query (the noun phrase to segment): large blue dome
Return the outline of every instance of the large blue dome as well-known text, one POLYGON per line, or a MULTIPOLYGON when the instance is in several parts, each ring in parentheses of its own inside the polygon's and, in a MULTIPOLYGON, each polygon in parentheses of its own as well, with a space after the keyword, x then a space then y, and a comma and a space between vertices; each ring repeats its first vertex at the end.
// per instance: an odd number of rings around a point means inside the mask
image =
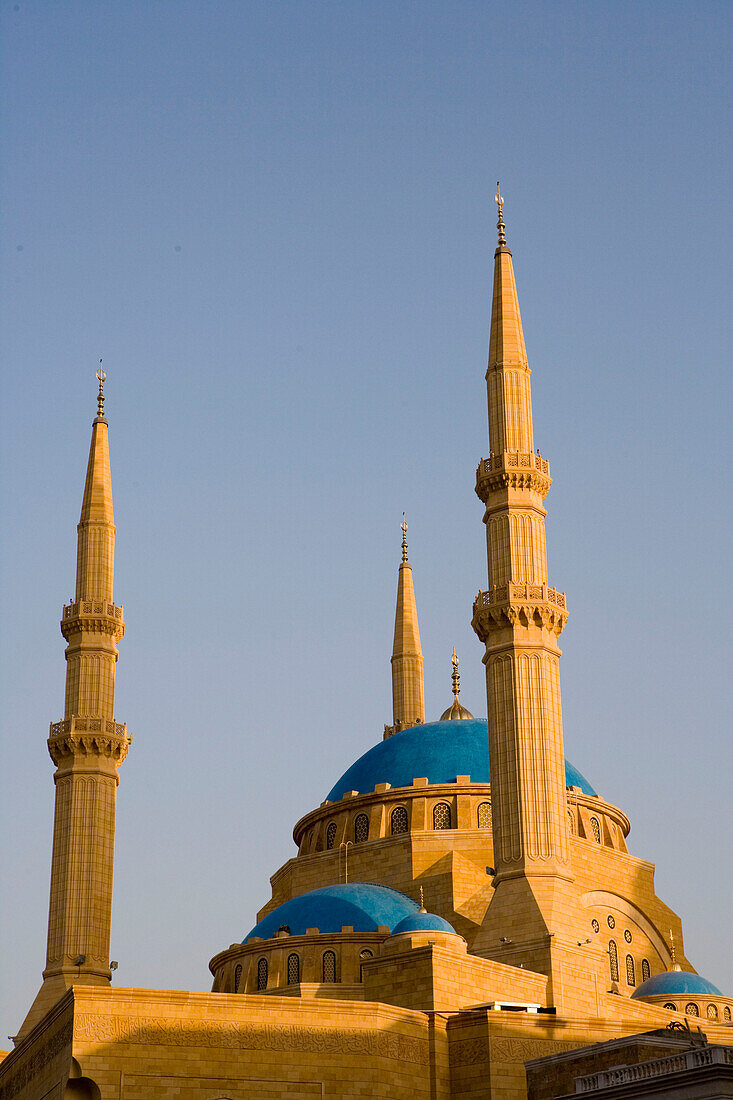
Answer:
POLYGON ((318 928, 321 933, 340 932, 343 926, 352 926, 355 932, 375 932, 380 926, 391 929, 406 917, 419 913, 419 905, 404 894, 385 886, 363 883, 331 885, 294 897, 269 913, 248 933, 243 942, 254 936, 269 939, 275 936, 280 926, 287 925, 292 935, 303 935, 308 928, 318 928))
MULTIPOLYGON (((427 777, 429 784, 453 783, 458 775, 469 775, 472 782, 490 783, 487 722, 485 718, 427 723, 408 728, 377 744, 357 760, 342 776, 327 795, 328 801, 339 801, 347 791, 372 792, 377 784, 387 782, 394 788, 411 786, 414 778, 427 777)), ((578 786, 586 795, 595 796, 596 792, 582 774, 566 759, 566 786, 578 786)))
POLYGON ((632 999, 643 999, 647 997, 665 995, 673 996, 690 995, 701 995, 722 996, 721 991, 706 979, 695 973, 679 970, 662 972, 652 976, 638 986, 631 995, 632 999))

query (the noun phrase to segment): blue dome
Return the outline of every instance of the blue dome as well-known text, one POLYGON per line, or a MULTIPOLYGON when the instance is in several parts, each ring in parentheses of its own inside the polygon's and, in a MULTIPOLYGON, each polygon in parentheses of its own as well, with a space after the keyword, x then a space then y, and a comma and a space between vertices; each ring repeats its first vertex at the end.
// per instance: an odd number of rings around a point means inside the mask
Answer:
POLYGON ((659 973, 650 977, 635 989, 631 995, 632 999, 643 999, 651 996, 668 995, 672 996, 691 995, 701 995, 722 996, 720 990, 707 980, 699 975, 691 972, 674 970, 659 973))
POLYGON ((436 914, 424 912, 419 912, 405 917, 392 929, 392 934, 395 935, 406 932, 434 931, 455 934, 455 930, 451 924, 436 914))
MULTIPOLYGON (((357 760, 336 783, 327 796, 328 801, 339 801, 347 791, 372 792, 378 783, 389 782, 393 788, 411 786, 414 778, 427 777, 429 784, 453 783, 458 775, 469 775, 472 782, 487 784, 490 780, 487 723, 485 719, 434 722, 410 727, 377 744, 357 760)), ((580 772, 565 760, 566 786, 578 786, 586 795, 595 796, 596 792, 580 772)))
POLYGON ((328 886, 294 897, 266 915, 246 936, 243 943, 253 936, 268 939, 274 937, 281 925, 288 925, 291 935, 303 935, 307 928, 318 928, 321 933, 340 932, 343 926, 352 926, 355 932, 375 932, 380 926, 391 929, 406 917, 419 913, 419 904, 400 892, 384 886, 362 883, 348 883, 328 886))

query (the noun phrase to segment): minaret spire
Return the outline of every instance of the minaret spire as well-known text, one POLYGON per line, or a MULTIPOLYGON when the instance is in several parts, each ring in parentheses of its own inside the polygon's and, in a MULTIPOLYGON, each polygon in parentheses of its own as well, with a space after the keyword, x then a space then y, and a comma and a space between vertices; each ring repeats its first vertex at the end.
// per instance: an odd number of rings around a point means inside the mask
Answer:
POLYGON ((476 491, 485 506, 489 585, 474 604, 473 626, 485 646, 495 875, 495 892, 474 949, 482 954, 553 973, 553 952, 559 943, 576 944, 579 906, 573 888, 567 815, 559 674, 559 637, 567 618, 565 596, 548 585, 543 501, 551 483, 548 463, 533 448, 530 378, 510 249, 506 246, 502 195, 497 188, 499 238, 495 253, 487 381, 490 457, 478 465, 476 491), (516 924, 521 912, 525 926, 516 924))
POLYGON ((117 770, 127 755, 130 740, 125 726, 114 721, 114 701, 117 643, 124 634, 123 608, 113 603, 115 525, 113 515, 107 421, 103 411, 105 374, 99 361, 97 415, 94 421, 78 533, 75 600, 64 607, 60 630, 67 642, 66 655, 67 668, 64 719, 51 725, 48 749, 55 766, 55 811, 46 967, 43 984, 19 1034, 24 1035, 74 982, 106 986, 112 978, 109 966, 117 770))
POLYGON ((399 569, 393 652, 391 660, 392 669, 393 727, 386 727, 385 737, 402 729, 424 722, 424 695, 423 662, 411 566, 407 552, 407 525, 404 514, 401 525, 402 537, 402 559, 399 569))

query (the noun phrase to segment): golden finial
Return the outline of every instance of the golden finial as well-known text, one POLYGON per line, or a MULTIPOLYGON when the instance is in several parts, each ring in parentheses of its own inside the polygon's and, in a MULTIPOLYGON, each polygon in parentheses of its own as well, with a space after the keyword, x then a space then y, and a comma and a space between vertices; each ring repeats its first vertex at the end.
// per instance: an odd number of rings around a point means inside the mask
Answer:
POLYGON ((104 418, 104 403, 105 399, 103 391, 103 386, 107 376, 102 364, 103 362, 100 357, 100 366, 96 373, 96 377, 99 383, 98 402, 98 409, 97 416, 100 418, 104 418))
POLYGON ((408 562, 407 551, 407 534, 408 526, 405 519, 405 514, 403 511, 403 518, 401 523, 402 537, 402 562, 408 562))
POLYGON ((420 912, 426 912, 424 904, 424 893, 423 888, 421 885, 419 889, 420 895, 420 912))
POLYGON ((681 971, 681 967, 676 960, 676 953, 674 935, 673 931, 670 927, 669 934, 670 932, 670 944, 672 967, 671 966, 672 971, 681 971))
POLYGON ((459 661, 454 646, 451 661, 453 667, 452 678, 453 692, 455 700, 457 703, 460 689, 459 661))
POLYGON ((503 209, 504 199, 501 195, 499 181, 497 181, 497 191, 495 195, 495 201, 498 207, 498 220, 497 224, 498 236, 498 244, 501 246, 506 245, 505 228, 505 224, 503 218, 503 209))

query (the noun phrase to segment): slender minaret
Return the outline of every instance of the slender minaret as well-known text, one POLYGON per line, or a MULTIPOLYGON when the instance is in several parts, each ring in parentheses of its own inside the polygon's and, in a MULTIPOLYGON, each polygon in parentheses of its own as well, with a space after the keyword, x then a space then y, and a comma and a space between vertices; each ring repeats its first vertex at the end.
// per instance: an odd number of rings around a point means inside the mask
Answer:
POLYGON ((403 516, 401 525, 402 535, 402 559, 399 570, 393 651, 392 658, 393 727, 386 727, 385 736, 411 726, 424 722, 424 695, 423 662, 411 566, 407 553, 407 525, 403 516))
POLYGON ((548 585, 543 500, 551 484, 548 462, 534 451, 529 370, 520 316, 511 253, 506 243, 502 196, 497 189, 498 218, 487 382, 490 454, 478 467, 476 492, 485 505, 489 588, 477 596, 472 625, 485 647, 495 878, 495 890, 474 951, 550 973, 550 940, 574 940, 580 908, 572 879, 567 813, 560 692, 558 639, 567 619, 565 596, 548 585))
POLYGON ((106 985, 111 981, 110 942, 117 772, 130 747, 125 725, 114 721, 114 696, 117 643, 124 633, 123 609, 113 603, 115 528, 112 501, 107 422, 104 413, 103 383, 106 377, 100 363, 97 417, 94 421, 78 534, 75 600, 63 608, 61 631, 66 641, 66 685, 64 719, 51 725, 48 749, 56 768, 54 779, 56 791, 46 966, 42 986, 20 1032, 24 1035, 74 982, 87 985, 106 985))

